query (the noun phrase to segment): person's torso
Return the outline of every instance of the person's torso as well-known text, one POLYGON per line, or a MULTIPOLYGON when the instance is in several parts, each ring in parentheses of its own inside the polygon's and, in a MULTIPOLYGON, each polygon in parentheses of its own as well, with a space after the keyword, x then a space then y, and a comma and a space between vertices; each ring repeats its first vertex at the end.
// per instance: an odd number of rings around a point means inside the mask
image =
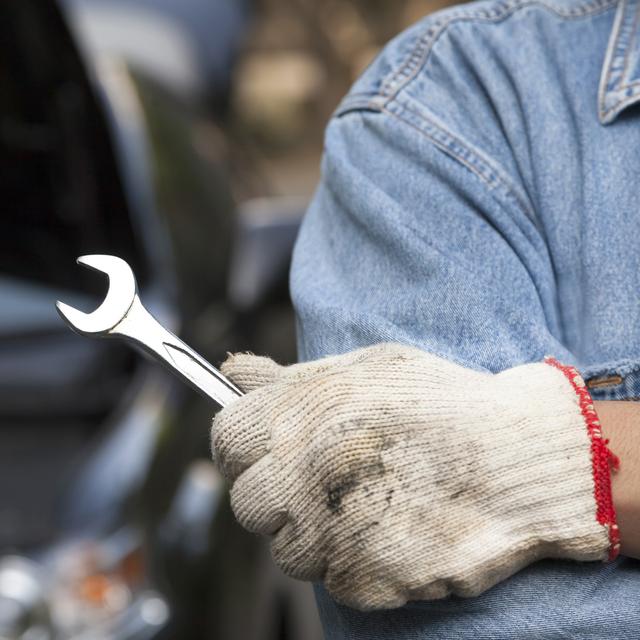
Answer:
MULTIPOLYGON (((525 265, 534 263, 541 246, 531 243, 526 228, 531 225, 543 240, 555 280, 554 299, 546 300, 551 330, 575 356, 588 378, 601 380, 591 391, 597 399, 640 399, 640 2, 600 0, 544 1, 508 0, 470 4, 431 16, 392 42, 361 78, 336 112, 383 110, 414 118, 444 151, 460 137, 482 163, 470 169, 484 172, 488 185, 494 177, 510 187, 510 197, 517 199, 523 218, 511 220, 503 233, 525 265), (436 136, 444 129, 449 135, 445 141, 436 136)), ((432 639, 640 638, 640 564, 623 557, 609 566, 546 561, 528 568, 476 599, 413 604, 393 612, 360 613, 337 606, 319 589, 319 600, 328 638, 432 639)))

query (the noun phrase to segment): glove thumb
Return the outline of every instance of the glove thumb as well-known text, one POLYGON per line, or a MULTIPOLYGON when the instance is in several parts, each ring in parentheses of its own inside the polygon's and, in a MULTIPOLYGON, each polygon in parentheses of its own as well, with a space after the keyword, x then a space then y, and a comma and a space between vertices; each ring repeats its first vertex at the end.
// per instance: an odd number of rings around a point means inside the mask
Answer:
POLYGON ((276 381, 281 377, 284 368, 269 358, 246 353, 240 353, 236 354, 230 354, 226 361, 222 364, 221 369, 222 373, 233 381, 243 392, 247 393, 276 381))

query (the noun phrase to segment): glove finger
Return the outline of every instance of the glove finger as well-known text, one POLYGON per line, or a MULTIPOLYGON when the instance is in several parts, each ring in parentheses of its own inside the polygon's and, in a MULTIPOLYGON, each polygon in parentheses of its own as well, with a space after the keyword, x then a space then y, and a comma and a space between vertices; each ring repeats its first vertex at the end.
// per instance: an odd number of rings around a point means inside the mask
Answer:
POLYGON ((231 507, 239 523, 250 532, 263 535, 270 535, 276 532, 285 524, 287 516, 287 506, 286 493, 278 471, 278 467, 269 453, 241 474, 234 484, 230 492, 231 502, 231 507))
POLYGON ((305 527, 289 518, 285 525, 278 531, 271 543, 271 551, 275 562, 287 575, 295 579, 307 581, 317 581, 322 579, 326 570, 326 557, 322 541, 321 531, 318 527, 310 526, 305 527))
POLYGON ((231 379, 241 390, 247 393, 277 381, 281 376, 284 368, 269 358, 254 355, 246 353, 240 353, 236 354, 231 354, 221 366, 221 370, 223 374, 231 379))
POLYGON ((241 473, 254 464, 268 452, 271 439, 270 421, 264 418, 269 414, 264 410, 272 399, 271 388, 265 387, 240 398, 216 414, 212 422, 211 435, 212 454, 215 462, 225 477, 231 481, 235 480, 241 473))

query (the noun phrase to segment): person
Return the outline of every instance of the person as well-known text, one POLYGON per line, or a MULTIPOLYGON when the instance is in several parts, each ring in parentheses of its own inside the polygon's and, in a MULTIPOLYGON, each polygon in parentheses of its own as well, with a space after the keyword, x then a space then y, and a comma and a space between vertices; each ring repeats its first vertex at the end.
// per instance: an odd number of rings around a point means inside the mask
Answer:
POLYGON ((283 368, 265 357, 232 355, 222 369, 249 393, 216 416, 212 431, 213 454, 231 483, 232 507, 243 526, 269 536, 275 561, 291 576, 315 582, 327 639, 640 638, 639 504, 640 404, 640 326, 640 227, 638 177, 640 170, 640 2, 636 0, 491 0, 446 10, 426 18, 390 43, 354 86, 328 125, 321 183, 303 225, 294 256, 290 285, 298 319, 300 364, 283 368))

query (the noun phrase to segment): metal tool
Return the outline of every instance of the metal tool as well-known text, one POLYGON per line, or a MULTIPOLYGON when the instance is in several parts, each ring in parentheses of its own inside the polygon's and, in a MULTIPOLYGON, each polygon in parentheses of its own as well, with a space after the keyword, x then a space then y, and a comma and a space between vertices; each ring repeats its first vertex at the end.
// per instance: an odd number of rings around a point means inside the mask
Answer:
POLYGON ((139 298, 134 274, 128 263, 118 257, 107 255, 90 255, 77 258, 77 263, 108 275, 109 288, 104 301, 96 310, 88 314, 59 301, 56 305, 58 312, 72 330, 84 336, 122 338, 155 358, 202 394, 224 407, 242 394, 224 375, 182 341, 162 326, 144 307, 139 298))

